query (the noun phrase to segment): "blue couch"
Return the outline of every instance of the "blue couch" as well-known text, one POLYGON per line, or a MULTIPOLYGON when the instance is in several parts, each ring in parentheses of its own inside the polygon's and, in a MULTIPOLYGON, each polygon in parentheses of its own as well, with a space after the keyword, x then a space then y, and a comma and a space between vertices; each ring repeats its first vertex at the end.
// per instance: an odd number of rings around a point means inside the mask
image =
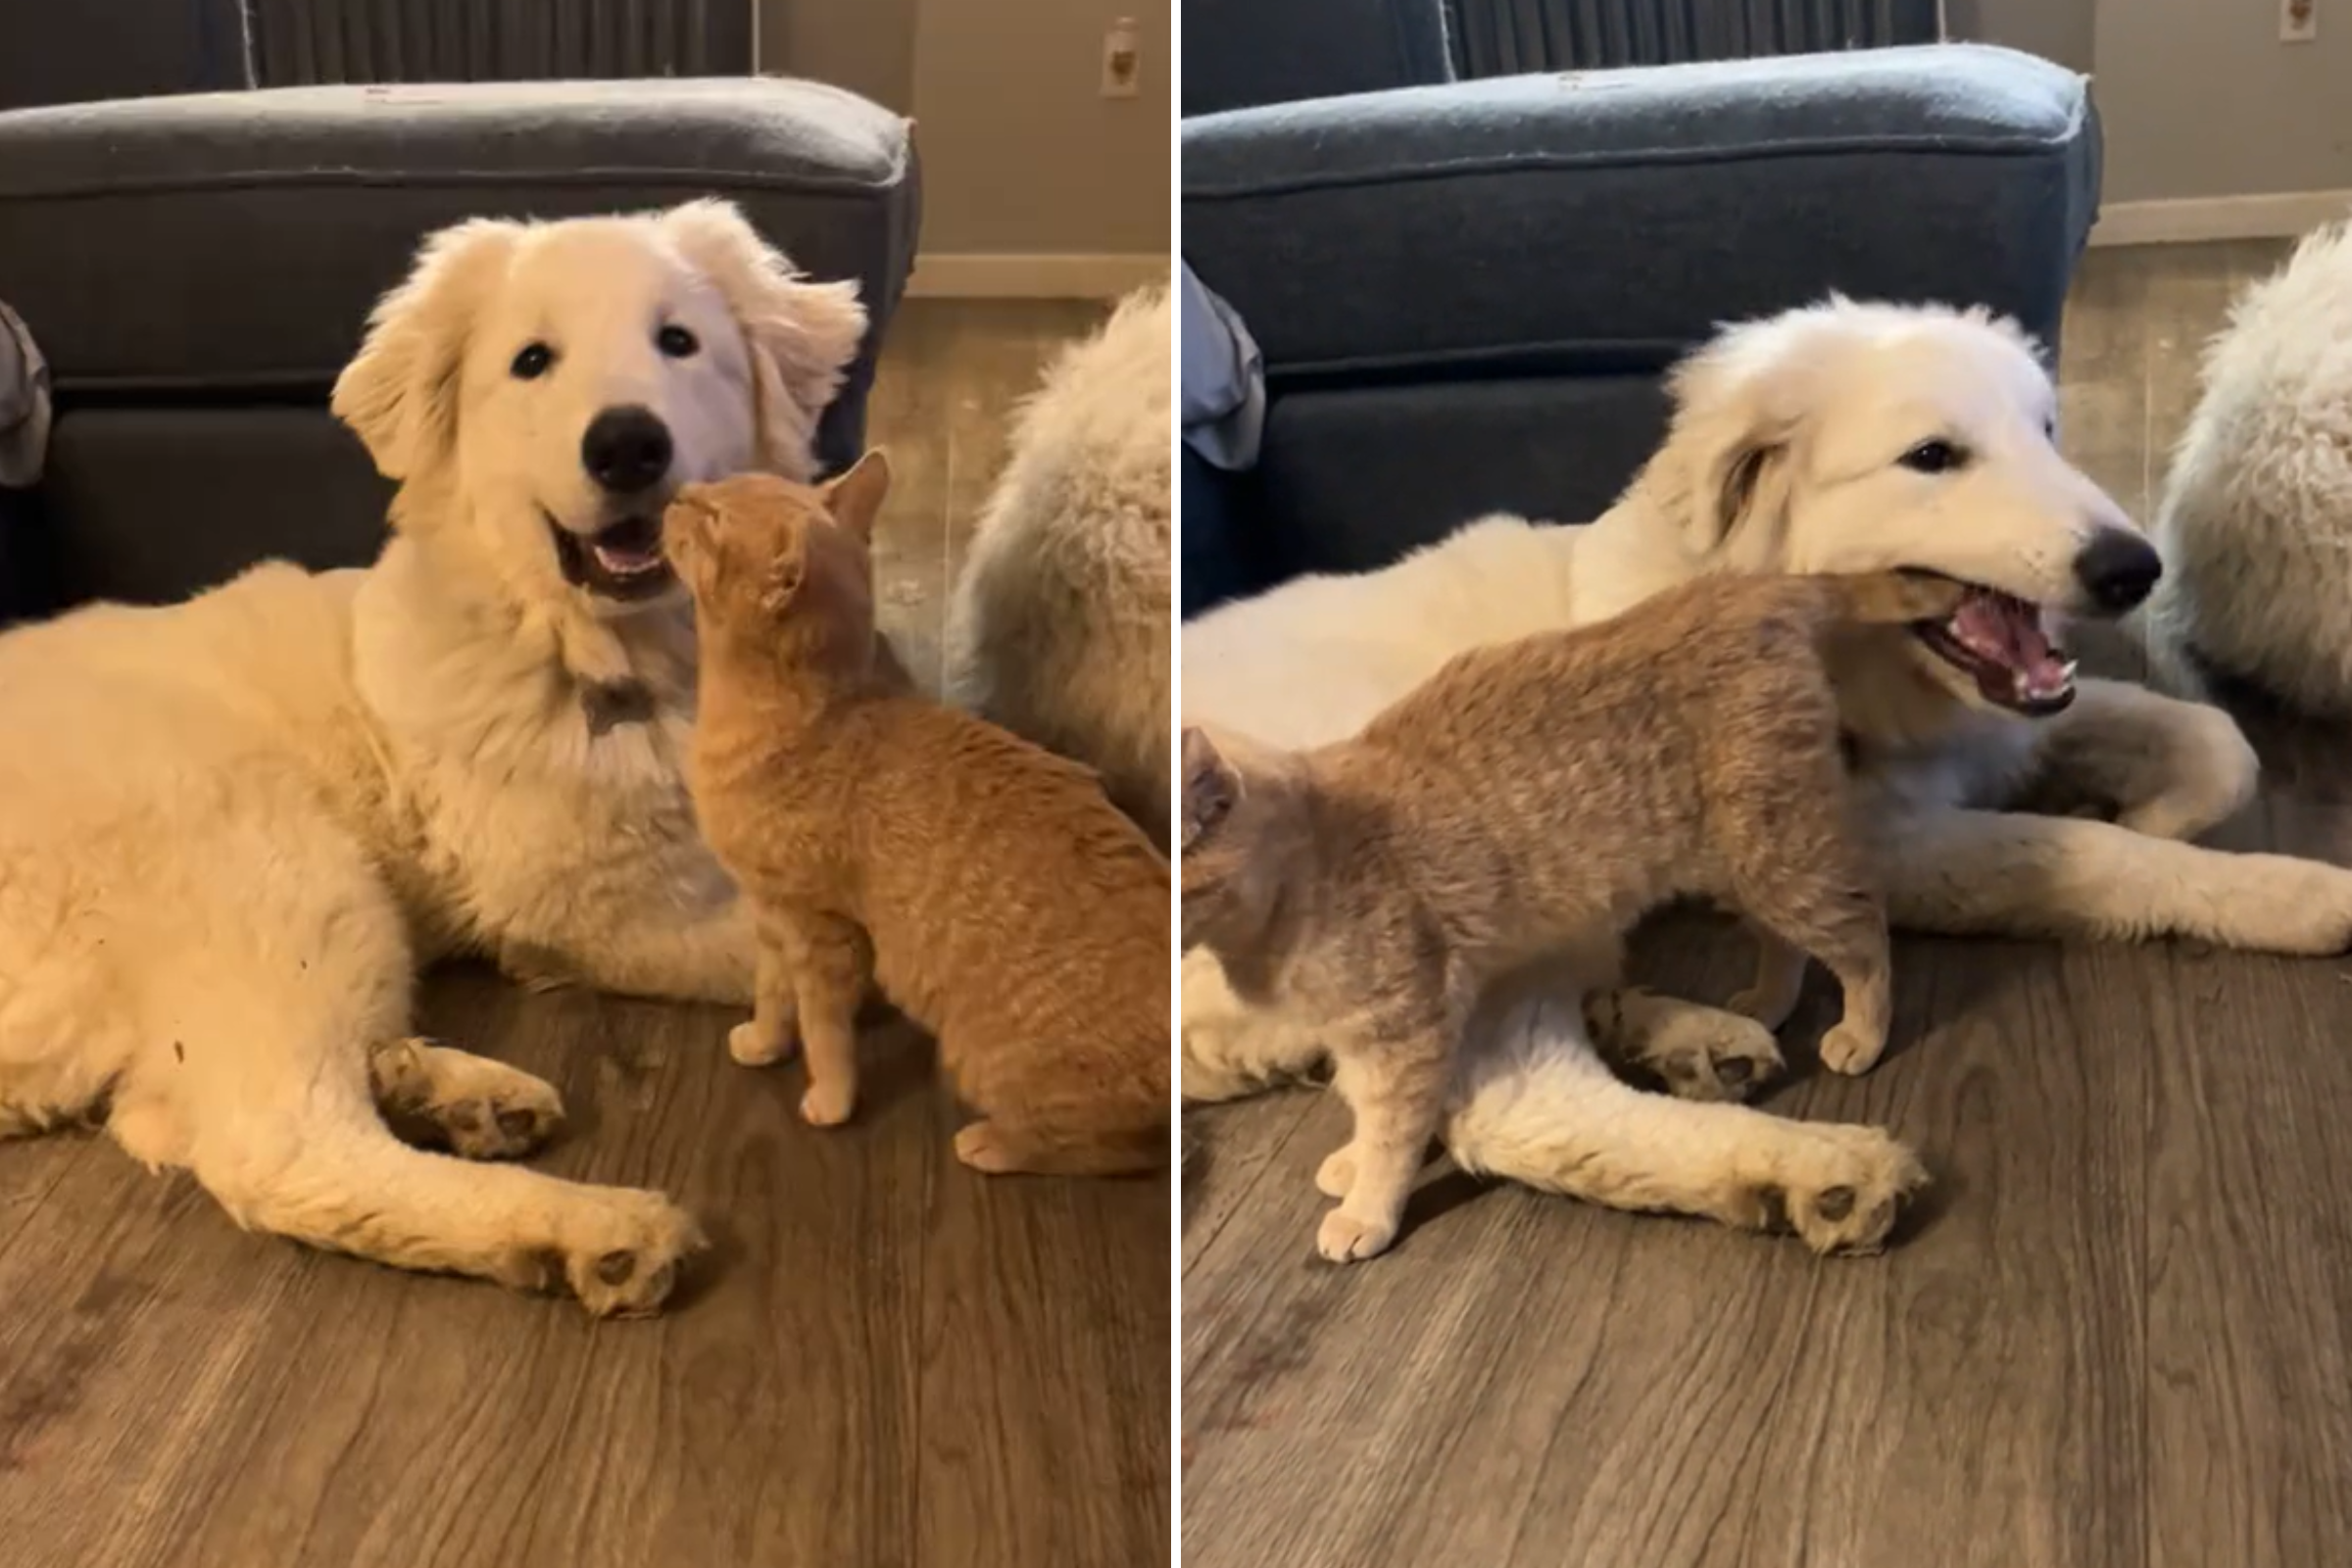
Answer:
MULTIPOLYGON (((0 45, 0 298, 19 312, 49 362, 57 405, 45 477, 30 491, 0 490, 0 624, 98 598, 169 603, 274 555, 318 568, 368 563, 382 544, 387 487, 324 404, 376 298, 404 275, 424 233, 474 215, 560 217, 662 206, 712 193, 736 200, 759 229, 815 276, 858 280, 869 313, 869 335, 817 437, 823 462, 838 467, 856 457, 878 348, 911 267, 920 214, 919 172, 906 121, 848 93, 818 84, 752 76, 432 85, 257 86, 265 58, 304 75, 354 63, 297 51, 281 63, 259 9, 230 0, 75 0, 9 24, 0 45)), ((749 36, 710 43, 716 64, 749 62, 749 36)))
POLYGON ((2083 77, 2036 58, 1997 48, 1958 45, 1462 81, 1449 79, 1442 0, 1189 0, 1183 10, 1182 238, 1186 261, 1244 318, 1264 355, 1269 399, 1260 463, 1237 475, 1185 456, 1182 541, 1186 614, 1298 572, 1377 567, 1490 509, 1574 522, 1605 510, 1663 429, 1662 369, 1720 323, 1814 301, 1828 294, 1984 305, 2016 317, 2055 354, 2066 291, 2097 209, 2099 130, 2083 77))

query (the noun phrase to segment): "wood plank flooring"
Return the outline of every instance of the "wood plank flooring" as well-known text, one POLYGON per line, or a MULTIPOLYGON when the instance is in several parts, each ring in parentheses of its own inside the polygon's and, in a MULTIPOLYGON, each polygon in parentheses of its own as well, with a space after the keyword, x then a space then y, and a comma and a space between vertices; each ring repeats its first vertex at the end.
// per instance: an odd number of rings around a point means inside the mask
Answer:
MULTIPOLYGON (((1897 957, 1897 1054, 1860 1082, 1805 1070, 1767 1101, 1785 1114, 1886 1124, 1920 1149, 1938 1185, 1885 1257, 1817 1261, 1796 1245, 1691 1222, 1626 1216, 1444 1173, 1417 1197, 1407 1245, 1368 1269, 1336 1271, 1312 1257, 1315 1164, 1345 1134, 1333 1098, 1302 1091, 1190 1114, 1202 1153, 1182 1194, 1184 1559, 1191 1568, 1366 1568, 1426 1563, 1642 1568, 2284 1568, 2352 1561, 2352 967, 2158 945, 2137 948, 1904 939, 1897 957)), ((2264 244, 2092 252, 2070 306, 2063 376, 2064 441, 2089 471, 2144 519, 2193 395, 2195 359, 2235 286, 2275 265, 2281 248, 2264 244)), ((2269 844, 2352 864, 2352 738, 2284 722, 2253 728, 2271 765, 2264 800, 2219 837, 2234 849, 2269 844)), ((1726 996, 1745 981, 1745 948, 1719 923, 1677 920, 1643 946, 1649 973, 1695 996, 1726 996)), ((1817 991, 1788 1038, 1816 1039, 1829 1007, 1817 991)))
MULTIPOLYGON (((985 1180, 966 1173, 946 1148, 953 1114, 922 1040, 902 1024, 869 1035, 875 1088, 853 1128, 820 1135, 796 1118, 797 1069, 746 1072, 725 1057, 726 1011, 570 995, 528 996, 485 973, 459 969, 427 986, 429 1029, 545 1075, 564 1092, 572 1126, 538 1165, 564 1175, 665 1188, 704 1217, 718 1246, 664 1318, 594 1325, 571 1304, 381 1268, 241 1233, 187 1180, 150 1178, 98 1137, 0 1143, 0 1564, 14 1568, 707 1568, 753 1564, 819 1568, 1127 1568, 1169 1560, 1168 1184, 985 1180)), ((882 613, 918 673, 936 679, 943 601, 971 516, 1002 461, 1002 420, 1053 349, 1100 319, 1092 306, 912 304, 898 320, 873 403, 872 439, 891 448, 900 478, 881 531, 882 613)))

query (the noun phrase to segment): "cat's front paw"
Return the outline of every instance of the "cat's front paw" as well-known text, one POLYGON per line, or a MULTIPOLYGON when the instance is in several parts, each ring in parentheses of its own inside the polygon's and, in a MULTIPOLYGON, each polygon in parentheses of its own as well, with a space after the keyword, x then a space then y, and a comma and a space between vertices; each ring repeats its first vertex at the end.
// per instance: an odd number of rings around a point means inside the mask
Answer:
POLYGON ((1318 1250, 1324 1258, 1337 1262, 1349 1262, 1370 1258, 1386 1250, 1395 1239, 1396 1228, 1394 1222, 1384 1223, 1368 1221, 1347 1213, 1344 1208, 1335 1208, 1325 1215, 1318 1233, 1318 1250))
POLYGON ((791 1055, 798 1044, 791 1030, 763 1026, 756 1019, 737 1024, 730 1031, 727 1044, 730 1056, 739 1064, 756 1067, 770 1065, 791 1055))
POLYGON ((848 1121, 854 1108, 855 1091, 852 1085, 837 1081, 811 1081, 804 1094, 801 1104, 802 1117, 811 1126, 835 1127, 848 1121))

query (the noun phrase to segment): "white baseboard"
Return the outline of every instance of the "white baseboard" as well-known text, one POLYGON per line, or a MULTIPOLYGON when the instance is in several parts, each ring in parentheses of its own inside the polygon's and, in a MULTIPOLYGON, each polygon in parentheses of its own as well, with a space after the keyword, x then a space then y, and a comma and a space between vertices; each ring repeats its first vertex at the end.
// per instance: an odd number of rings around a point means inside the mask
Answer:
POLYGON ((1115 299, 1150 282, 1167 282, 1172 268, 1168 256, 1155 254, 1065 254, 928 253, 918 255, 907 288, 909 298, 1115 299))
POLYGON ((2312 191, 2117 203, 2105 206, 2088 241, 2097 246, 2163 244, 2254 238, 2292 237, 2352 215, 2352 190, 2312 191))

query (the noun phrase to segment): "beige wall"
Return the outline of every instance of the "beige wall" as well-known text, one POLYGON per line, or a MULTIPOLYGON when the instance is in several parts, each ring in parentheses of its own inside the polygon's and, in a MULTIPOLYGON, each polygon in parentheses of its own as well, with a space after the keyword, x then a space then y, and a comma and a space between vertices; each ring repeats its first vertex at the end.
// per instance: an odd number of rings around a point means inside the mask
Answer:
POLYGON ((2324 6, 2318 41, 2284 46, 2278 39, 2278 6, 2271 0, 1948 0, 1955 34, 2017 46, 2090 73, 2107 143, 2103 200, 2107 204, 2170 199, 2352 189, 2352 5, 2324 6))
POLYGON ((2035 54, 2082 72, 2092 67, 2095 0, 1946 0, 1946 21, 1951 37, 1993 42, 2035 54))
POLYGON ((764 71, 813 77, 847 88, 902 113, 909 112, 912 101, 914 20, 916 0, 756 0, 760 28, 760 64, 764 71))
POLYGON ((924 172, 923 251, 948 254, 1165 254, 1172 249, 1168 229, 1171 127, 1171 0, 760 0, 764 68, 839 82, 913 117, 924 172), (1134 17, 1143 42, 1141 91, 1132 99, 1106 99, 1099 93, 1103 33, 1121 16, 1134 17))
POLYGON ((1171 11, 1169 0, 918 0, 913 109, 926 184, 923 250, 942 253, 1166 253, 1170 250, 1171 11), (1103 32, 1116 16, 1133 16, 1144 43, 1139 96, 1108 100, 1099 93, 1103 32))
POLYGON ((2105 201, 2122 202, 2168 198, 2352 188, 2352 7, 2325 8, 2318 41, 2293 46, 2278 43, 2277 5, 2262 0, 2097 0, 2093 88, 2109 140, 2105 201))

